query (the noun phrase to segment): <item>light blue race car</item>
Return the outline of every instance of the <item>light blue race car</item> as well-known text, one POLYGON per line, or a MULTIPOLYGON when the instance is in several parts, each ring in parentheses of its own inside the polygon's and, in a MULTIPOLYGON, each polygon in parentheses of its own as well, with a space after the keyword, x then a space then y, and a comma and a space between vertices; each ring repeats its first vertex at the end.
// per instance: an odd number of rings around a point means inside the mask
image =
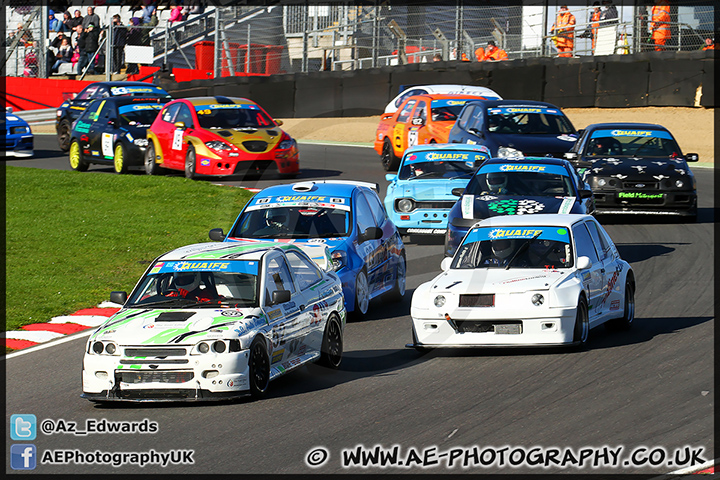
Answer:
POLYGON ((332 263, 341 280, 346 310, 358 318, 368 311, 370 300, 384 294, 394 300, 401 300, 405 292, 406 262, 405 249, 398 230, 386 213, 377 194, 377 183, 339 181, 312 181, 268 187, 255 195, 242 210, 228 234, 217 228, 210 231, 210 239, 216 241, 269 241, 296 243, 325 244, 329 249, 332 263))
POLYGON ((385 209, 401 234, 418 235, 445 235, 447 226, 448 213, 459 198, 451 192, 457 188, 459 193, 464 190, 477 167, 491 155, 487 147, 480 145, 452 144, 432 144, 412 147, 406 150, 398 170, 398 174, 387 174, 386 179, 390 182, 384 201, 385 209))
POLYGON ((32 156, 34 152, 34 137, 28 124, 25 120, 13 114, 13 109, 10 107, 6 107, 5 124, 5 156, 28 157, 32 156))

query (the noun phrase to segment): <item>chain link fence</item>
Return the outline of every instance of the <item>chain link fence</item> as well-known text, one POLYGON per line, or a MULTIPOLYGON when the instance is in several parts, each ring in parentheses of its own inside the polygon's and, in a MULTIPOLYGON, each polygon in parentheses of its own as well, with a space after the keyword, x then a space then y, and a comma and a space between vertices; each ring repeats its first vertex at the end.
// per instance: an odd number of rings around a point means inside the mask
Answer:
MULTIPOLYGON (((326 70, 350 70, 413 63, 427 63, 436 59, 478 61, 488 54, 488 41, 507 53, 507 59, 559 56, 559 42, 570 40, 569 56, 632 54, 651 50, 686 51, 703 49, 706 39, 714 36, 714 2, 706 0, 670 6, 669 36, 663 45, 657 45, 652 33, 651 3, 619 3, 615 18, 598 20, 605 7, 571 5, 569 9, 575 20, 573 31, 559 34, 552 26, 557 22, 558 6, 545 7, 544 3, 488 6, 458 0, 435 5, 382 1, 369 3, 283 4, 268 7, 247 5, 207 8, 206 12, 181 22, 144 25, 110 23, 101 29, 100 42, 93 61, 88 57, 89 73, 137 73, 139 64, 172 68, 178 81, 233 75, 265 75, 326 70)), ((58 48, 48 47, 55 34, 48 34, 40 6, 6 6, 23 28, 7 29, 5 74, 13 76, 45 76, 67 73, 81 75, 82 60, 56 66, 58 48)))

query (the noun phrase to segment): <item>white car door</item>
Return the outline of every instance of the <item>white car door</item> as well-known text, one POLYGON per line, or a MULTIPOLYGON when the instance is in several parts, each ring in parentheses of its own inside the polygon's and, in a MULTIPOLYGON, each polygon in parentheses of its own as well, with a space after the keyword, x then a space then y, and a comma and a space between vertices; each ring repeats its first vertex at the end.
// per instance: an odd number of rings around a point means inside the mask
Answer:
POLYGON ((589 232, 584 223, 575 224, 572 228, 573 237, 575 245, 576 260, 584 255, 589 258, 592 264, 588 270, 582 272, 583 278, 589 274, 588 296, 589 318, 591 327, 602 318, 602 311, 600 307, 602 296, 602 289, 605 282, 605 268, 603 264, 599 259, 589 232))
POLYGON ((610 246, 604 236, 599 230, 599 225, 593 220, 588 220, 585 224, 589 231, 598 255, 600 262, 603 266, 605 280, 602 287, 599 310, 604 318, 610 318, 616 316, 621 307, 621 301, 622 293, 616 289, 618 281, 621 272, 617 269, 618 265, 611 251, 610 246))

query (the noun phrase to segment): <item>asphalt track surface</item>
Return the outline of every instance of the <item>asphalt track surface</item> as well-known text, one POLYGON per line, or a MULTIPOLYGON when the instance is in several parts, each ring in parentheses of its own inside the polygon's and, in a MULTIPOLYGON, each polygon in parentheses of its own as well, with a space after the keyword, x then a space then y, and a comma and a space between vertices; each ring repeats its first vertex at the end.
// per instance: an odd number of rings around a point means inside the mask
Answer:
MULTIPOLYGON (((602 327, 592 329, 588 349, 450 349, 420 353, 404 347, 410 340, 410 301, 413 290, 439 272, 442 243, 407 244, 408 291, 403 302, 392 304, 372 303, 366 319, 346 325, 345 354, 340 371, 328 371, 315 366, 304 367, 271 383, 267 398, 205 405, 138 404, 102 407, 81 398, 80 372, 85 334, 6 360, 7 390, 6 429, 12 414, 31 413, 41 420, 78 422, 78 430, 84 430, 86 419, 158 422, 157 434, 40 434, 33 442, 39 454, 47 450, 74 449, 86 452, 166 452, 175 449, 193 450, 193 464, 165 466, 39 465, 33 473, 113 473, 240 474, 263 473, 580 473, 639 473, 659 475, 688 465, 664 464, 660 467, 624 465, 594 469, 519 467, 476 467, 447 469, 448 459, 436 456, 453 448, 519 447, 578 451, 583 448, 623 447, 621 460, 640 447, 664 449, 670 457, 677 448, 703 449, 702 460, 714 459, 714 367, 713 171, 697 168, 700 216, 697 224, 636 218, 600 219, 635 272, 637 283, 635 324, 630 332, 608 332, 602 327), (411 450, 435 452, 436 466, 343 468, 341 451, 359 446, 399 446, 401 458, 411 450), (319 446, 328 450, 327 460, 318 468, 309 467, 305 458, 319 446)), ((300 144, 302 179, 354 179, 380 183, 383 197, 386 183, 378 155, 370 148, 300 144)), ((69 170, 68 158, 57 151, 54 136, 36 136, 36 158, 6 161, 7 165, 69 170)), ((276 183, 275 179, 242 179, 222 183, 260 188, 276 183)), ((108 167, 93 166, 86 175, 113 171, 108 167)), ((7 473, 11 473, 9 447, 6 454, 7 473)))

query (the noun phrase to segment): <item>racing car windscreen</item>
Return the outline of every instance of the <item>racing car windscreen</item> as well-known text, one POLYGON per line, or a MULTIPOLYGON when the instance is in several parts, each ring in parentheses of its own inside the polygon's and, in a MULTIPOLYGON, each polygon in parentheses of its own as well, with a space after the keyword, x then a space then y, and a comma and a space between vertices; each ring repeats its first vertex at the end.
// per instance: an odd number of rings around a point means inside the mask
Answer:
POLYGON ((128 301, 127 307, 157 307, 178 308, 226 305, 241 307, 251 307, 258 306, 258 261, 219 260, 168 261, 157 262, 148 272, 135 289, 128 301))
POLYGON ((126 126, 149 126, 152 124, 163 105, 161 104, 132 104, 119 107, 118 112, 120 117, 121 125, 126 126))
POLYGON ((564 167, 556 165, 510 164, 491 164, 480 168, 470 181, 465 191, 465 195, 507 195, 511 196, 564 197, 575 195, 572 185, 572 181, 564 167))
POLYGON ((204 129, 248 129, 269 128, 275 126, 275 122, 262 111, 257 105, 249 104, 212 104, 208 105, 195 105, 196 111, 200 125, 204 129))
POLYGON ((491 268, 516 268, 551 269, 568 268, 573 267, 573 259, 568 230, 562 227, 534 226, 526 226, 514 227, 480 227, 472 229, 466 236, 462 244, 458 249, 452 263, 451 268, 460 269, 491 268))
POLYGON ((558 109, 543 107, 527 107, 518 106, 514 107, 488 107, 487 112, 487 130, 492 133, 505 134, 546 134, 559 135, 575 133, 574 129, 563 113, 558 109))
POLYGON ((593 132, 586 148, 587 156, 626 156, 642 158, 647 157, 678 157, 682 155, 679 147, 669 132, 657 130, 607 129, 609 130, 597 130, 593 132))
POLYGON ((279 206, 246 210, 229 236, 235 238, 327 238, 348 236, 350 229, 350 211, 343 209, 310 204, 295 206, 279 206))
POLYGON ((409 155, 405 160, 398 175, 399 180, 409 180, 423 178, 443 178, 447 179, 464 177, 469 178, 473 173, 475 168, 474 153, 466 153, 454 152, 450 153, 430 152, 421 152, 421 153, 409 155), (457 161, 452 159, 457 157, 457 161))

